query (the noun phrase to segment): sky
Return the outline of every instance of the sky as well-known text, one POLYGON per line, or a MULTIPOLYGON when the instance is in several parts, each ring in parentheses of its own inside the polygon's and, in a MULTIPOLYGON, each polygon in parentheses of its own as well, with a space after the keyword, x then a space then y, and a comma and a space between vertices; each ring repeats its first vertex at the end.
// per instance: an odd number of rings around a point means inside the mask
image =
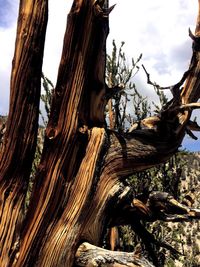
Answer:
MULTIPOLYGON (((151 75, 151 80, 162 86, 172 85, 180 80, 183 74, 187 69, 189 64, 192 51, 191 47, 192 43, 188 35, 189 27, 194 32, 198 7, 198 0, 170 0, 166 1, 158 0, 110 0, 110 5, 116 4, 109 17, 110 32, 107 41, 107 52, 110 53, 112 48, 112 41, 114 38, 118 46, 123 41, 125 42, 124 51, 128 59, 134 58, 135 60, 141 52, 143 55, 141 63, 144 64, 147 70, 151 75)), ((9 92, 9 87, 11 67, 14 49, 19 0, 0 0, 0 80, 1 84, 0 97, 0 114, 8 114, 9 92)), ((61 54, 63 38, 66 26, 67 15, 72 4, 72 0, 49 0, 49 18, 46 39, 43 67, 43 71, 48 78, 55 84, 61 54)), ((153 93, 153 88, 146 84, 146 74, 141 70, 136 77, 135 82, 141 93, 149 97, 149 99, 156 101, 156 97, 153 93)), ((193 151, 200 151, 200 141, 195 141, 190 138, 186 137, 183 143, 183 148, 189 149, 193 151)), ((194 114, 199 117, 199 111, 194 114)))

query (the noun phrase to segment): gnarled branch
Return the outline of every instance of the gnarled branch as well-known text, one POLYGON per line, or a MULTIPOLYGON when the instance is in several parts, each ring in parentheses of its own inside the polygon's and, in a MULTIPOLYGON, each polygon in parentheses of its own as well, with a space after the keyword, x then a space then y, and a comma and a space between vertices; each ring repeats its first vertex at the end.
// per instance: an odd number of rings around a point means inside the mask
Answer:
POLYGON ((142 257, 140 258, 136 255, 134 253, 120 252, 112 251, 101 248, 90 244, 86 242, 83 242, 79 247, 76 253, 76 266, 95 267, 101 266, 114 267, 153 267, 153 265, 148 261, 142 257))
POLYGON ((200 219, 200 209, 195 208, 187 206, 179 202, 175 199, 167 192, 156 191, 149 194, 149 196, 143 196, 141 201, 141 195, 139 198, 131 193, 132 191, 131 189, 129 190, 126 189, 126 193, 123 195, 123 199, 119 194, 118 200, 116 206, 113 210, 111 225, 130 224, 134 224, 135 220, 140 221, 140 220, 147 221, 154 221, 158 220, 175 222, 182 221, 190 221, 194 219, 200 219))

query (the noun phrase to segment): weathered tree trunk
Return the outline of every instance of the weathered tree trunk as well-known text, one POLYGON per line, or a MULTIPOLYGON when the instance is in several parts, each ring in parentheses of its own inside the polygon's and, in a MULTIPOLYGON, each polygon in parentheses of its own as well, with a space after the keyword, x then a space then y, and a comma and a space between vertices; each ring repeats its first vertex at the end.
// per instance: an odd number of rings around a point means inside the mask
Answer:
MULTIPOLYGON (((87 0, 74 1, 72 8, 69 14, 63 49, 55 91, 53 97, 50 118, 46 131, 43 153, 36 177, 30 205, 25 220, 21 219, 26 190, 35 148, 39 101, 41 70, 47 13, 47 1, 27 1, 21 0, 15 55, 13 64, 11 90, 11 102, 6 134, 0 164, 1 182, 0 186, 1 198, 1 225, 0 229, 1 251, 1 266, 36 266, 40 267, 67 266, 74 266, 76 253, 82 242, 86 241, 95 245, 100 245, 106 225, 115 224, 111 217, 110 209, 116 205, 115 201, 123 192, 124 188, 121 184, 121 180, 134 172, 148 168, 166 160, 176 152, 184 136, 187 123, 191 112, 181 112, 189 107, 182 106, 198 99, 200 95, 198 84, 194 86, 189 82, 194 80, 193 71, 199 71, 196 54, 200 53, 195 50, 194 68, 190 73, 183 94, 184 102, 177 102, 176 98, 163 112, 159 118, 159 123, 155 129, 137 129, 133 132, 123 135, 107 129, 104 117, 104 109, 106 104, 105 67, 106 53, 105 49, 108 30, 108 18, 109 10, 103 1, 87 0)), ((142 265, 145 261, 141 261, 141 266, 151 266, 146 264, 142 265)))
POLYGON ((20 9, 19 13, 15 53, 12 65, 11 87, 10 96, 10 109, 6 127, 6 131, 3 145, 1 149, 0 160, 0 253, 0 258, 1 266, 8 266, 9 262, 12 262, 19 245, 19 235, 22 224, 24 211, 24 204, 32 163, 34 156, 37 138, 38 120, 39 110, 41 74, 47 18, 48 1, 25 1, 20 2, 20 9))

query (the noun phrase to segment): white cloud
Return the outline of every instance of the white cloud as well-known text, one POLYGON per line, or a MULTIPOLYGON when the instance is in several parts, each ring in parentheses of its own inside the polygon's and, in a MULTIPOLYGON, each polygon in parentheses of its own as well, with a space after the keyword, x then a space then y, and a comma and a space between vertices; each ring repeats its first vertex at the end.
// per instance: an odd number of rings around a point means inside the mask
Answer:
POLYGON ((1 14, 4 16, 1 16, 0 25, 0 41, 1 39, 0 46, 0 76, 1 86, 0 109, 0 114, 7 114, 8 112, 9 93, 10 81, 11 68, 12 60, 14 52, 15 37, 16 31, 16 19, 18 12, 18 4, 16 0, 10 1, 5 0, 5 5, 1 3, 0 8, 1 6, 1 14))
MULTIPOLYGON (((126 52, 128 56, 136 58, 142 51, 143 55, 143 62, 151 73, 153 79, 160 83, 174 83, 177 79, 187 67, 190 59, 191 43, 188 36, 188 27, 194 28, 196 19, 197 5, 197 1, 175 0, 162 1, 158 0, 151 1, 147 0, 110 0, 110 5, 117 4, 110 16, 110 33, 108 39, 108 52, 111 47, 111 43, 112 39, 116 39, 118 43, 125 40, 126 46, 126 52), (180 62, 183 55, 184 61, 180 62), (180 64, 176 63, 177 59, 180 64)), ((67 14, 72 3, 72 0, 58 0, 60 1, 49 0, 49 19, 46 38, 45 51, 43 70, 48 77, 55 83, 62 49, 63 36, 65 31, 67 14)), ((12 21, 15 21, 15 25, 12 28, 0 29, 0 36, 1 40, 0 47, 0 57, 1 59, 0 68, 9 71, 13 54, 15 34, 15 27, 17 18, 17 7, 19 0, 14 1, 7 0, 11 7, 10 12, 5 12, 8 21, 12 16, 12 21)))
POLYGON ((0 59, 1 57, 0 66, 0 71, 6 70, 10 69, 13 55, 14 51, 15 36, 16 32, 16 28, 14 27, 11 28, 5 29, 0 30, 0 39, 2 40, 0 43, 0 59))
POLYGON ((69 11, 73 1, 71 0, 65 1, 67 0, 61 0, 57 1, 53 0, 49 0, 49 14, 47 32, 46 34, 45 49, 43 67, 43 71, 48 78, 51 79, 54 84, 56 83, 56 80, 58 68, 61 56, 64 35, 66 27, 67 19, 67 15, 69 11))
POLYGON ((0 0, 0 28, 9 28, 11 27, 14 22, 15 24, 16 13, 18 10, 18 1, 14 0, 0 0))
MULTIPOLYGON (((11 66, 14 53, 15 39, 16 31, 19 0, 7 0, 3 3, 0 2, 1 12, 3 16, 0 21, 0 59, 0 74, 1 86, 0 109, 0 114, 4 114, 8 113, 9 92, 10 80, 11 66)), ((49 18, 46 38, 45 47, 45 52, 44 59, 43 70, 48 77, 55 83, 56 79, 57 71, 60 59, 61 52, 64 32, 66 27, 66 22, 67 14, 69 10, 73 0, 61 0, 57 1, 51 0, 49 2, 49 18)))
POLYGON ((8 104, 9 96, 9 89, 10 77, 10 73, 6 70, 2 71, 0 71, 0 75, 1 89, 0 107, 0 114, 3 115, 7 115, 8 113, 8 108, 9 102, 8 104))
POLYGON ((115 3, 117 4, 110 16, 110 34, 108 40, 110 44, 112 39, 116 39, 118 42, 125 41, 128 55, 134 57, 143 52, 143 59, 150 72, 154 75, 154 79, 158 80, 158 82, 165 82, 165 78, 161 77, 160 68, 157 72, 156 65, 161 66, 164 58, 164 65, 168 64, 168 70, 170 72, 172 83, 178 78, 175 77, 177 70, 173 65, 177 58, 171 58, 172 53, 171 52, 175 47, 179 47, 182 52, 182 46, 184 46, 185 52, 188 56, 187 60, 179 71, 182 73, 188 65, 190 58, 191 42, 188 36, 188 28, 194 29, 198 7, 197 6, 197 1, 177 0, 178 1, 172 0, 164 1, 156 0, 152 1, 144 0, 124 0, 123 2, 119 0, 110 0, 111 4, 115 3), (158 57, 159 54, 163 57, 158 57))

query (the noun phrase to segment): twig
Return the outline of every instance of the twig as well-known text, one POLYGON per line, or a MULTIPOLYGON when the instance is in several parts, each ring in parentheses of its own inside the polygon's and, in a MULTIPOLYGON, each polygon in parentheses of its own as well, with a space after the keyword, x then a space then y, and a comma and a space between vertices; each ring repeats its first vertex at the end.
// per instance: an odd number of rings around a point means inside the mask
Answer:
POLYGON ((194 61, 194 62, 190 68, 186 71, 185 72, 182 77, 180 81, 174 85, 165 87, 162 87, 156 83, 151 81, 150 79, 150 75, 147 71, 143 64, 142 65, 143 68, 146 74, 147 78, 147 83, 154 86, 155 87, 159 90, 164 90, 169 89, 171 92, 173 96, 173 98, 176 102, 180 100, 180 92, 181 92, 180 88, 183 84, 187 78, 188 76, 195 67, 197 63, 197 61, 194 61))

